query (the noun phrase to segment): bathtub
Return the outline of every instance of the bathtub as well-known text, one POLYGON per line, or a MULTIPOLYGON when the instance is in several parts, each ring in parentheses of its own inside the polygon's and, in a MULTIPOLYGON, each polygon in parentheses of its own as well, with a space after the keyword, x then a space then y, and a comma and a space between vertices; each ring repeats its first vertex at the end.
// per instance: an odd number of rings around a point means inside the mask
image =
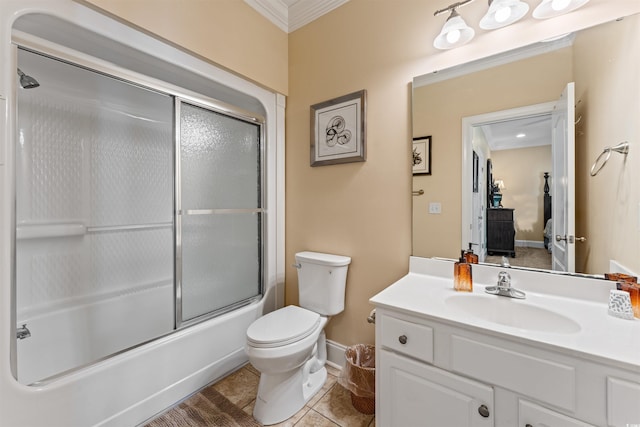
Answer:
POLYGON ((25 325, 32 336, 17 341, 17 373, 19 382, 23 384, 31 384, 91 363, 171 332, 174 324, 173 303, 174 296, 173 283, 168 282, 149 286, 130 292, 125 292, 88 298, 84 301, 78 301, 71 306, 53 307, 44 307, 18 315, 18 325, 25 325))
POLYGON ((202 387, 224 376, 247 362, 244 350, 246 329, 257 318, 262 315, 267 297, 244 307, 148 343, 47 382, 30 386, 20 384, 4 370, 0 394, 1 425, 16 427, 21 426, 71 427, 76 426, 134 426, 142 423, 202 387))

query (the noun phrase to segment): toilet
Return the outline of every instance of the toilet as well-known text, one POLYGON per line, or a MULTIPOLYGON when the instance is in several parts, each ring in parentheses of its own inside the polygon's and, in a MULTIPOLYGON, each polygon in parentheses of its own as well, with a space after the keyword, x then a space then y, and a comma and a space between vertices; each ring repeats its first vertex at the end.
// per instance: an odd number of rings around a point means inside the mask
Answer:
POLYGON ((288 306, 267 314, 253 322, 247 330, 247 339, 245 350, 251 363, 261 374, 253 417, 263 425, 276 424, 289 418, 301 409, 323 386, 328 375, 325 366, 327 350, 324 329, 330 317, 344 311, 346 276, 351 257, 306 251, 295 254, 298 273, 299 306, 288 306))

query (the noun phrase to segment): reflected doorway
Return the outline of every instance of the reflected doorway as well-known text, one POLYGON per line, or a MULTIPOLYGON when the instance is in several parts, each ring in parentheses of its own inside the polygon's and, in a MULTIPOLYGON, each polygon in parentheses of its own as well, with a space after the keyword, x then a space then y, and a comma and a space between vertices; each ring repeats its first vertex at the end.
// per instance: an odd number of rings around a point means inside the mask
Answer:
POLYGON ((462 207, 463 213, 462 242, 463 248, 480 240, 482 244, 473 247, 482 262, 501 264, 505 255, 510 265, 551 270, 551 255, 545 244, 545 232, 549 230, 545 223, 544 189, 545 185, 544 173, 552 169, 551 135, 551 114, 554 102, 463 118, 463 192, 462 207), (503 236, 506 240, 505 247, 492 243, 490 233, 494 225, 489 217, 496 213, 505 213, 497 217, 501 220, 511 220, 512 224, 498 224, 498 230, 512 229, 511 236, 503 236), (499 206, 493 207, 491 201, 492 187, 501 194, 499 206), (511 218, 506 218, 509 210, 513 212, 511 218), (480 168, 475 165, 481 157, 480 168), (480 189, 487 194, 482 198, 480 189), (502 212, 491 212, 495 209, 502 212))

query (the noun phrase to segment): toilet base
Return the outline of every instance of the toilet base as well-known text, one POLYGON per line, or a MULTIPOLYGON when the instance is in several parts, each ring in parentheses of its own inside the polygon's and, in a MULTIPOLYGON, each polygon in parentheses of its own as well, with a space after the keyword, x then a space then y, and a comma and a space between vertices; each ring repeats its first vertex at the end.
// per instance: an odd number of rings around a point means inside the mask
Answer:
POLYGON ((256 401, 253 413, 254 418, 263 425, 270 425, 279 423, 289 418, 299 411, 325 384, 327 377, 327 372, 325 366, 313 373, 305 374, 304 368, 302 367, 290 372, 275 374, 261 374, 256 401))

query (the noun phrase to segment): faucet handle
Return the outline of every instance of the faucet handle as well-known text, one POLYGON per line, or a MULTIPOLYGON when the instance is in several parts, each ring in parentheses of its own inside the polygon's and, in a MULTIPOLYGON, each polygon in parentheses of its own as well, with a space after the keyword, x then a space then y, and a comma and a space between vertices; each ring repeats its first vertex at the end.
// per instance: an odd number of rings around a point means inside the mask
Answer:
POLYGON ((509 273, 505 271, 500 271, 498 277, 498 284, 497 282, 498 287, 510 287, 511 285, 511 277, 509 273))

